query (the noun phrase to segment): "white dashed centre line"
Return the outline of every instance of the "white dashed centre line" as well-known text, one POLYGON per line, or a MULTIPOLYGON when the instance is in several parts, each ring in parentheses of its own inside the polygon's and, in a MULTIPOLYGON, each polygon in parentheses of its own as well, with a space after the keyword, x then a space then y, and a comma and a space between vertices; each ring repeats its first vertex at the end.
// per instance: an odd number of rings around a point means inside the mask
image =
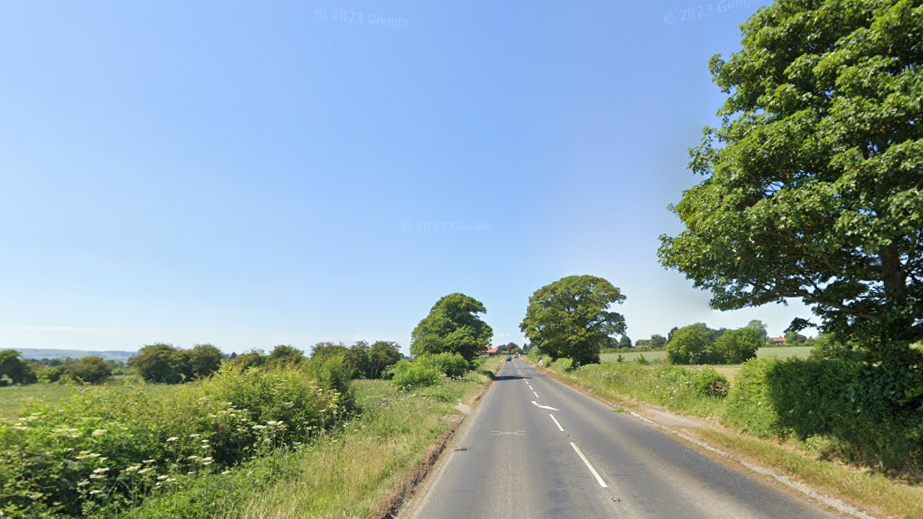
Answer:
POLYGON ((560 423, 558 421, 553 415, 554 414, 549 414, 549 415, 561 432, 564 432, 564 430, 560 423))
POLYGON ((599 474, 580 450, 575 443, 571 442, 571 445, 588 468, 599 484, 603 489, 608 487, 599 474))

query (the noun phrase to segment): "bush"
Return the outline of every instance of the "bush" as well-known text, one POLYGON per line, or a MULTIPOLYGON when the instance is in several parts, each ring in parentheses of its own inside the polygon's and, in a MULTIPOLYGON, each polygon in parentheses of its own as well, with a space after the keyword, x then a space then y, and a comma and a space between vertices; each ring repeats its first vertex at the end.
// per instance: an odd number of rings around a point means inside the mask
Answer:
POLYGON ((793 434, 802 439, 816 435, 853 436, 848 431, 854 428, 861 417, 857 416, 855 404, 849 400, 848 394, 857 382, 858 368, 855 364, 840 361, 791 359, 755 359, 745 363, 736 378, 728 397, 727 421, 747 432, 762 437, 773 436, 784 438, 793 434))
POLYGON ((725 398, 728 394, 730 388, 730 384, 726 377, 725 377, 712 368, 703 368, 696 373, 691 380, 697 394, 705 396, 720 398, 725 398))
POLYGON ((351 399, 350 392, 351 383, 356 374, 356 369, 346 354, 339 354, 318 355, 312 356, 305 364, 305 370, 324 390, 334 390, 351 399))
POLYGON ((452 353, 445 352, 437 354, 427 354, 418 356, 413 362, 421 364, 426 367, 433 368, 451 378, 457 378, 462 376, 471 369, 471 365, 460 353, 452 353))
POLYGON ((112 374, 112 368, 105 360, 98 356, 87 356, 78 359, 65 367, 66 373, 75 379, 85 383, 92 384, 100 383, 108 379, 112 374))
POLYGON ((182 480, 181 474, 217 470, 270 451, 280 445, 304 440, 326 427, 333 427, 343 416, 338 393, 323 390, 299 370, 280 370, 269 372, 223 370, 207 381, 169 388, 169 392, 153 392, 140 388, 87 388, 52 406, 38 404, 25 411, 32 413, 12 423, 0 423, 0 515, 13 518, 115 516, 175 477, 182 480))
POLYGON ((418 387, 423 387, 433 385, 439 382, 445 375, 437 369, 414 361, 402 360, 395 364, 392 370, 393 376, 392 383, 403 390, 409 390, 418 387))

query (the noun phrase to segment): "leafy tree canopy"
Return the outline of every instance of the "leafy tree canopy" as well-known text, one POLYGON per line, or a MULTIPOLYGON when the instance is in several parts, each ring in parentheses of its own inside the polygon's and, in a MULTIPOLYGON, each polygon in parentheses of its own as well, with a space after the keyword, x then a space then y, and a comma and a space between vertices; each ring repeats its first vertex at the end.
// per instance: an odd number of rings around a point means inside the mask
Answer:
POLYGON ((65 369, 67 374, 85 383, 92 384, 100 383, 108 379, 112 374, 112 368, 104 359, 98 356, 88 356, 82 357, 67 365, 65 369))
POLYGON ((24 384, 36 382, 37 378, 32 368, 21 356, 20 352, 13 350, 4 350, 0 352, 0 378, 6 380, 10 383, 20 384, 24 384))
POLYGON ((622 315, 609 309, 612 304, 620 303, 626 299, 619 289, 603 278, 587 275, 565 277, 539 289, 530 297, 526 315, 519 327, 531 341, 541 344, 541 351, 550 355, 553 359, 569 357, 578 365, 598 363, 600 348, 609 341, 611 335, 624 334, 626 330, 625 320, 622 315))
MULTIPOLYGON (((713 79, 728 97, 717 114, 723 118, 720 128, 705 128, 703 144, 691 151, 690 169, 706 179, 686 192, 673 209, 687 228, 677 236, 662 236, 659 256, 663 265, 680 270, 699 287, 712 291, 712 307, 724 310, 799 299, 811 306, 824 330, 843 342, 855 340, 888 357, 907 355, 909 344, 923 338, 923 99, 923 8, 918 1, 883 0, 864 2, 779 0, 760 10, 742 25, 742 48, 727 60, 715 55, 709 64, 713 79)), ((810 324, 798 318, 789 329, 798 330, 810 324)))
POLYGON ((476 357, 478 352, 488 348, 493 334, 493 329, 482 320, 479 314, 486 313, 486 309, 480 301, 461 293, 453 293, 442 298, 433 306, 430 312, 418 325, 412 333, 411 353, 414 355, 446 353, 459 353, 469 362, 476 357))

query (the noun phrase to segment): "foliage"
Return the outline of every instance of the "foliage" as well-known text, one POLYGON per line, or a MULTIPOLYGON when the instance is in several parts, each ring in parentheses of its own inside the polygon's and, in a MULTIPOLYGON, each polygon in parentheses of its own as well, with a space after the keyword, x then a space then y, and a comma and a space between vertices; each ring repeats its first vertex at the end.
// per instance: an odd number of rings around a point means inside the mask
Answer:
POLYGON ((129 365, 135 368, 146 381, 158 383, 179 383, 190 379, 191 367, 188 355, 182 350, 171 345, 159 343, 142 347, 136 356, 129 359, 129 365))
POLYGON ((334 391, 324 391, 299 371, 289 370, 238 372, 229 368, 209 379, 154 394, 144 388, 87 388, 54 405, 33 404, 17 422, 0 424, 0 513, 6 517, 110 517, 137 504, 148 495, 182 483, 183 475, 217 471, 286 444, 304 441, 343 419, 340 396, 334 391))
POLYGON ((714 330, 710 329, 703 323, 696 323, 678 329, 672 334, 672 338, 666 347, 669 360, 674 364, 706 364, 714 362, 716 357, 712 348, 712 338, 714 330))
POLYGON ((105 360, 98 356, 86 356, 78 359, 65 367, 66 373, 75 379, 85 383, 92 384, 100 383, 108 379, 112 374, 112 368, 105 360))
POLYGON ((296 366, 302 364, 306 359, 302 350, 289 345, 276 345, 266 359, 266 364, 271 367, 296 366))
POLYGON ((318 382, 323 389, 337 391, 342 394, 348 396, 351 383, 356 374, 356 368, 350 359, 348 352, 339 352, 317 355, 313 355, 305 364, 304 369, 312 378, 318 382))
POLYGON ((739 329, 726 331, 714 342, 713 349, 715 359, 726 364, 739 364, 756 357, 758 349, 763 346, 765 342, 765 330, 749 327, 739 329))
POLYGON ((208 376, 217 371, 220 367, 222 362, 223 356, 220 350, 212 344, 196 344, 187 353, 189 358, 190 368, 190 372, 193 377, 203 378, 208 376))
POLYGON ((392 383, 399 388, 403 390, 410 390, 416 388, 430 386, 439 382, 445 375, 436 368, 431 366, 427 366, 422 363, 415 361, 401 360, 393 366, 392 371, 393 375, 392 379, 392 383))
MULTIPOLYGON (((846 3, 830 0, 814 2, 776 2, 760 10, 742 25, 742 49, 725 61, 716 55, 709 64, 714 80, 728 97, 718 114, 723 118, 720 129, 706 128, 703 143, 691 152, 691 170, 708 178, 687 192, 673 209, 687 229, 675 237, 662 236, 659 257, 664 266, 680 270, 699 287, 712 290, 712 306, 723 311, 798 298, 810 306, 825 330, 844 343, 856 343, 874 353, 873 361, 903 357, 909 343, 923 339, 923 245, 923 129, 919 117, 923 107, 923 7, 917 2, 894 0, 846 3)), ((810 323, 798 319, 791 326, 794 331, 810 323)))
POLYGON ((766 324, 759 320, 754 319, 747 324, 746 328, 751 329, 757 330, 760 334, 763 341, 764 341, 768 338, 767 328, 766 324))
POLYGON ((434 354, 446 352, 460 354, 469 361, 475 358, 479 352, 487 348, 493 335, 493 329, 482 320, 478 314, 487 313, 483 303, 469 296, 459 293, 453 293, 442 298, 434 305, 427 316, 417 325, 412 334, 411 352, 413 355, 434 354))
POLYGON ((445 375, 452 378, 457 378, 462 376, 472 368, 471 364, 458 353, 443 353, 432 355, 421 355, 412 361, 427 367, 433 368, 445 375))
POLYGON ((0 352, 0 385, 33 383, 37 380, 36 376, 30 365, 23 359, 18 351, 12 350, 4 350, 0 352), (2 381, 8 381, 6 384, 2 381))
POLYGON ((519 327, 531 341, 540 343, 542 352, 548 354, 554 359, 566 357, 571 358, 578 366, 598 362, 601 347, 607 343, 611 335, 624 334, 626 330, 625 318, 620 314, 609 310, 610 305, 623 302, 625 297, 618 288, 602 278, 586 275, 565 277, 539 289, 530 297, 525 318, 519 327))
POLYGON ((261 350, 252 350, 245 353, 231 357, 228 363, 229 366, 239 370, 244 370, 254 368, 260 368, 266 364, 266 357, 261 350))
POLYGON ((724 399, 706 394, 701 387, 706 379, 713 380, 711 375, 702 375, 700 370, 672 365, 649 366, 641 365, 635 362, 615 362, 584 366, 572 371, 565 371, 558 361, 548 367, 563 378, 595 393, 619 401, 626 398, 641 400, 675 411, 679 411, 699 416, 711 416, 723 413, 724 399))
POLYGON ((920 439, 922 413, 919 407, 918 395, 921 385, 919 372, 908 372, 904 378, 892 377, 889 385, 881 385, 882 375, 874 370, 893 375, 896 371, 888 367, 864 365, 853 361, 838 359, 759 359, 746 362, 737 375, 728 397, 726 422, 754 435, 784 438, 791 436, 801 440, 817 437, 832 438, 838 457, 888 471, 919 470, 923 446, 920 439), (903 407, 895 406, 893 402, 902 400, 907 404, 903 407), (882 394, 885 390, 899 393, 900 397, 890 394, 882 394))
POLYGON ((626 335, 622 335, 618 342, 618 347, 621 348, 631 348, 633 347, 631 339, 626 335))
POLYGON ((719 398, 723 398, 727 396, 730 388, 730 384, 727 378, 716 371, 713 368, 707 367, 696 372, 692 379, 692 384, 696 392, 700 395, 719 398))
POLYGON ((383 341, 377 341, 370 346, 365 341, 359 341, 352 346, 351 350, 355 359, 357 370, 357 376, 368 379, 374 379, 381 378, 385 376, 389 367, 393 365, 402 358, 398 344, 393 342, 383 341))

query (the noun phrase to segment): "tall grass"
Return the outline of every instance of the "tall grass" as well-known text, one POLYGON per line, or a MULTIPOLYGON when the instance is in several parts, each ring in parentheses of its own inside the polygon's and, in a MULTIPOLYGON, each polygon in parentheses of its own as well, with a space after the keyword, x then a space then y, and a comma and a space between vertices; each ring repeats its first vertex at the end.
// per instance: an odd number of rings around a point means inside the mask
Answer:
POLYGON ((727 391, 728 380, 712 369, 693 369, 675 366, 662 365, 650 367, 636 363, 611 363, 587 365, 573 371, 568 371, 568 362, 560 360, 548 366, 559 377, 574 385, 593 392, 613 401, 630 404, 633 399, 648 402, 673 410, 699 416, 713 416, 722 414, 725 405, 722 397, 727 391))
POLYGON ((133 513, 135 517, 155 519, 238 518, 263 517, 284 518, 365 518, 379 511, 406 475, 423 458, 435 439, 441 436, 458 413, 458 403, 468 403, 482 389, 487 377, 481 374, 470 373, 461 378, 443 380, 436 385, 411 391, 403 391, 387 381, 357 381, 354 386, 358 404, 364 411, 350 422, 344 422, 315 441, 246 464, 222 477, 202 477, 187 485, 147 501, 133 513))

